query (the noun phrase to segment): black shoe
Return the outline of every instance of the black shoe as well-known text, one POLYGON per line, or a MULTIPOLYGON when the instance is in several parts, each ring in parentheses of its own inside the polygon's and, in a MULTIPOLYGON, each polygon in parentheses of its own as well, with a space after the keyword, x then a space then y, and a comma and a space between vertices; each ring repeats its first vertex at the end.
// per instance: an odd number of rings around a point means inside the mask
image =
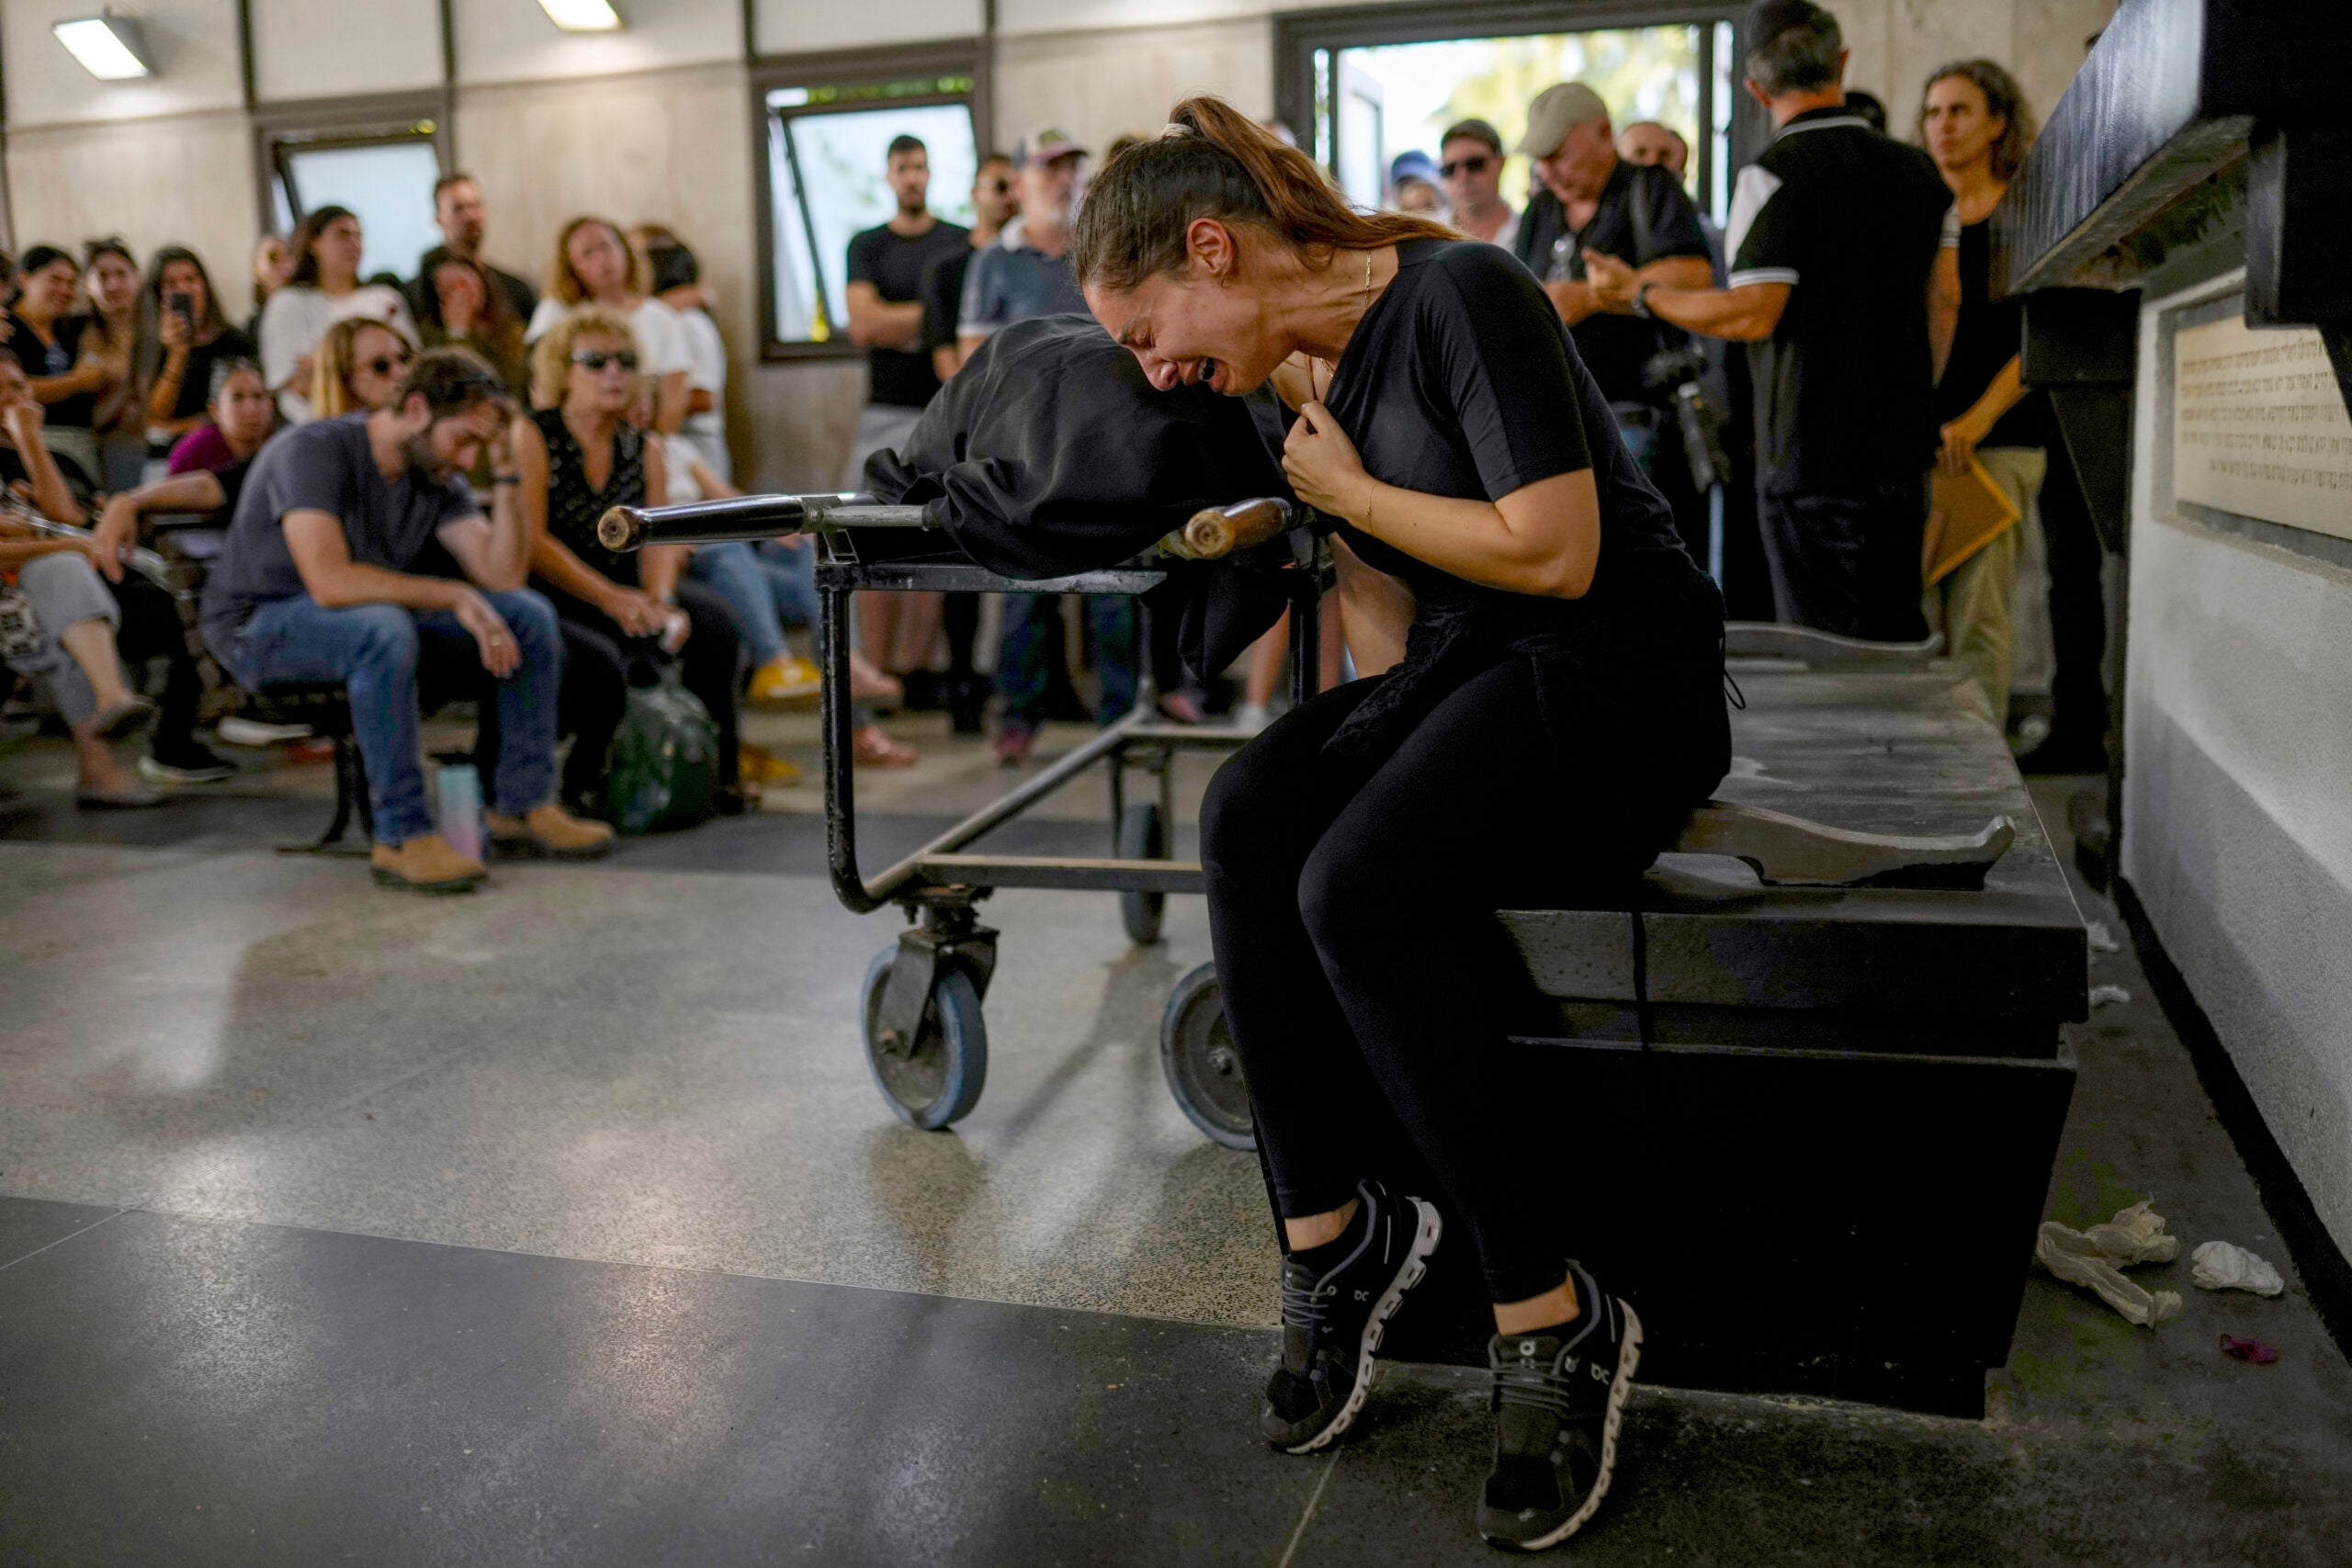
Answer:
POLYGON ((1600 1290, 1581 1264, 1568 1265, 1581 1313, 1562 1333, 1498 1336, 1490 1342, 1489 1359, 1495 1382, 1491 1407, 1498 1414, 1495 1466, 1487 1480, 1477 1510, 1479 1531, 1492 1544, 1528 1551, 1550 1547, 1577 1532, 1596 1512, 1610 1484, 1623 1406, 1644 1343, 1641 1323, 1629 1306, 1600 1290))
POLYGON ((1260 1427, 1269 1442, 1294 1454, 1319 1450, 1348 1428, 1366 1396, 1374 1350, 1406 1292, 1420 1280, 1441 1236, 1441 1220, 1434 1205, 1419 1198, 1396 1199, 1378 1180, 1359 1183, 1360 1215, 1350 1228, 1360 1239, 1340 1262, 1318 1275, 1314 1267, 1291 1256, 1282 1265, 1283 1352, 1281 1364, 1270 1380, 1260 1427))
POLYGON ((992 691, 991 683, 974 674, 949 676, 947 704, 953 734, 976 735, 984 733, 987 705, 992 691))

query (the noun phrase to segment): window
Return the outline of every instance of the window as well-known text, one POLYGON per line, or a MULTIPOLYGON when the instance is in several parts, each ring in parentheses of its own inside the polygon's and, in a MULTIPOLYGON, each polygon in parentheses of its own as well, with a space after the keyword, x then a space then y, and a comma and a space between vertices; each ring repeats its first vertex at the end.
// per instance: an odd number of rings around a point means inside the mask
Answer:
POLYGON ((299 105, 258 111, 260 171, 268 226, 288 234, 306 213, 332 205, 348 208, 358 219, 364 239, 361 276, 389 273, 405 278, 415 273, 421 255, 442 240, 434 220, 433 187, 447 165, 444 140, 445 115, 437 98, 423 100, 390 96, 338 106, 299 105))
MULTIPOLYGON (((1356 204, 1382 205, 1389 161, 1409 149, 1438 157, 1442 130, 1458 119, 1479 117, 1497 126, 1510 150, 1523 130, 1527 106, 1543 88, 1559 81, 1581 81, 1599 92, 1620 127, 1636 120, 1658 120, 1682 134, 1693 152, 1686 181, 1699 205, 1721 222, 1726 216, 1735 134, 1745 140, 1754 131, 1734 92, 1733 5, 1591 1, 1532 6, 1509 0, 1300 13, 1277 17, 1278 111, 1356 204), (1590 26, 1575 28, 1580 12, 1590 17, 1590 26)), ((1529 159, 1508 157, 1503 195, 1515 206, 1524 206, 1532 176, 1529 159)))
POLYGON ((970 195, 980 151, 976 132, 978 85, 974 58, 964 55, 885 56, 835 69, 831 80, 808 80, 815 73, 785 66, 763 68, 756 85, 764 123, 762 230, 764 358, 861 355, 846 335, 845 278, 848 243, 856 233, 888 221, 897 204, 886 177, 887 148, 900 134, 924 141, 930 173, 928 206, 943 220, 971 223, 970 195))

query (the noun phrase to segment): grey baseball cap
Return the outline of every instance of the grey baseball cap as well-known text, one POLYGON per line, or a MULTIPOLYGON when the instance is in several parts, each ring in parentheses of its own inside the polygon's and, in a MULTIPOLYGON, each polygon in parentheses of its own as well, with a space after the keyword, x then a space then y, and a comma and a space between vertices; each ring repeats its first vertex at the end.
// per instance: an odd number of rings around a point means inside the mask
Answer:
POLYGON ((1548 156, 1556 151, 1571 128, 1592 119, 1608 118, 1609 110, 1598 94, 1581 83, 1560 83, 1540 93, 1530 107, 1526 131, 1514 151, 1538 158, 1548 156))

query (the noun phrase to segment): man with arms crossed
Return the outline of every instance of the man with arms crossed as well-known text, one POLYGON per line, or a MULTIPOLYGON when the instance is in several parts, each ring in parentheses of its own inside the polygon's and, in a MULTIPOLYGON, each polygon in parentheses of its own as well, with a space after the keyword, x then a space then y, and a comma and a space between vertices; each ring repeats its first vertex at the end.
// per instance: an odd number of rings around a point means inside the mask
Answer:
POLYGON ((1921 550, 1936 434, 1932 394, 1949 352, 1959 313, 1958 225, 1949 192, 1925 152, 1883 138, 1844 107, 1845 48, 1836 18, 1808 0, 1758 0, 1745 21, 1747 90, 1772 114, 1776 138, 1737 179, 1727 233, 1728 288, 1690 288, 1657 284, 1606 256, 1590 263, 1589 280, 1602 309, 1645 313, 1696 333, 1748 343, 1755 391, 1758 518, 1780 619, 1871 640, 1923 638, 1921 550))
POLYGON ((374 808, 373 874, 382 885, 430 892, 464 891, 481 881, 485 868, 436 832, 425 795, 420 745, 420 677, 494 686, 497 739, 490 835, 506 851, 584 859, 609 849, 611 828, 572 818, 555 803, 560 645, 552 608, 526 587, 530 545, 505 433, 512 411, 506 389, 485 363, 454 348, 419 355, 386 407, 282 431, 254 459, 203 600, 201 630, 213 654, 248 691, 285 682, 343 682, 374 808), (485 519, 463 475, 486 450, 493 475, 492 515, 485 519), (437 541, 468 581, 415 575, 413 569, 437 541))

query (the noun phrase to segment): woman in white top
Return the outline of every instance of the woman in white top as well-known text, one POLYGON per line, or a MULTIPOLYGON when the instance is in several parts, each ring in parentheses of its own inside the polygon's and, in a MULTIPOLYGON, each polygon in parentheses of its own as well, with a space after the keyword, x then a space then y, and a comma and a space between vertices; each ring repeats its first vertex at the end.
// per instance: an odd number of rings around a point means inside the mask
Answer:
POLYGON ((655 380, 653 428, 664 435, 677 434, 685 421, 690 398, 689 360, 676 311, 649 296, 646 259, 630 249, 617 226, 598 217, 581 216, 564 224, 557 242, 545 292, 526 333, 526 340, 534 343, 574 307, 592 302, 628 320, 636 338, 640 372, 655 380))
POLYGON ((271 294, 262 311, 257 333, 265 375, 287 420, 300 424, 314 417, 307 391, 312 380, 315 350, 328 328, 339 320, 359 317, 386 321, 413 345, 418 336, 400 291, 388 287, 360 283, 359 273, 364 247, 360 221, 348 209, 329 204, 305 216, 291 242, 295 267, 289 284, 271 294))

